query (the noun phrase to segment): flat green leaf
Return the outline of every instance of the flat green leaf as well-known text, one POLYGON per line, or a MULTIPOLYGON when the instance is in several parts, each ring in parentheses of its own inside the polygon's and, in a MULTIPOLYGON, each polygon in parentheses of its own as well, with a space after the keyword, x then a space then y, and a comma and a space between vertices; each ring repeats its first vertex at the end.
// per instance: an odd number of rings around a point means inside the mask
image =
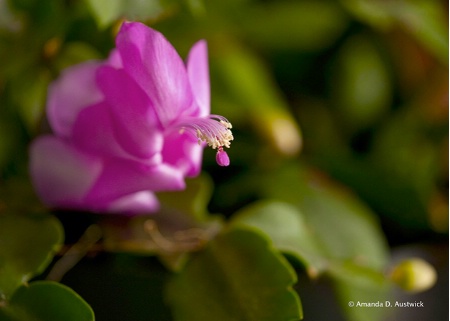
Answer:
MULTIPOLYGON (((387 289, 385 283, 385 278, 382 273, 386 266, 388 259, 388 248, 377 221, 370 209, 342 187, 316 174, 298 166, 286 166, 274 176, 268 175, 264 178, 265 182, 261 184, 266 191, 267 195, 295 204, 299 210, 296 214, 302 214, 304 222, 320 250, 316 255, 322 255, 327 263, 326 268, 323 272, 327 274, 335 284, 337 295, 344 311, 351 321, 358 320, 361 311, 350 309, 348 305, 349 301, 361 301, 369 302, 387 299, 387 289)), ((369 318, 359 320, 380 320, 381 315, 375 314, 369 318)), ((299 253, 302 248, 297 245, 299 253)))
POLYGON ((344 126, 350 126, 350 129, 359 129, 369 126, 382 117, 389 108, 391 104, 392 89, 391 82, 386 66, 375 44, 366 35, 358 35, 349 39, 343 46, 338 56, 337 65, 332 77, 333 87, 333 101, 338 109, 343 121, 344 126))
POLYGON ((151 1, 133 0, 86 0, 89 7, 100 28, 105 28, 112 24, 116 20, 121 18, 131 20, 147 20, 151 18, 155 18, 162 14, 167 6, 168 6, 174 1, 170 0, 155 0, 151 1))
POLYGON ((316 242, 315 237, 312 233, 299 209, 289 204, 275 201, 261 201, 250 205, 235 213, 233 216, 232 224, 241 224, 257 228, 268 235, 272 240, 275 247, 285 253, 295 257, 305 265, 310 276, 314 276, 323 271, 326 265, 327 259, 316 242))
POLYGON ((50 73, 44 69, 28 69, 14 78, 11 85, 12 89, 11 93, 13 102, 17 105, 21 118, 30 133, 35 133, 44 113, 47 90, 48 85, 51 79, 50 73))
POLYGON ((278 1, 266 2, 254 6, 249 11, 246 18, 243 22, 243 27, 244 33, 247 33, 249 40, 270 49, 293 49, 307 51, 311 51, 322 50, 332 45, 345 30, 349 23, 348 16, 340 6, 331 1, 298 1, 278 1))
POLYGON ((448 64, 448 26, 447 19, 445 14, 446 10, 444 3, 438 0, 417 0, 395 1, 378 1, 356 0, 341 0, 341 2, 346 8, 351 13, 358 19, 375 27, 384 30, 395 27, 399 25, 409 33, 431 53, 444 64, 448 64))
POLYGON ((98 24, 102 29, 108 26, 115 20, 120 16, 122 10, 123 2, 122 0, 86 0, 87 4, 98 24))
POLYGON ((300 301, 292 286, 296 281, 296 276, 292 268, 263 235, 249 229, 235 228, 225 232, 209 243, 208 247, 203 251, 192 257, 184 269, 169 284, 167 291, 168 300, 172 308, 176 321, 206 320, 225 321, 239 320, 244 321, 294 321, 302 318, 300 301))
POLYGON ((337 298, 347 316, 347 321, 377 321, 382 320, 388 310, 384 308, 389 298, 390 283, 387 279, 381 272, 349 262, 345 262, 331 266, 329 270, 329 274, 332 278, 336 293, 337 298), (374 303, 380 307, 367 308, 359 303, 374 303), (367 312, 370 308, 370 313, 367 312))
POLYGON ((440 60, 443 64, 448 65, 448 59, 449 49, 448 19, 445 13, 446 7, 441 1, 433 0, 412 0, 399 2, 401 4, 394 12, 394 14, 399 21, 404 24, 406 29, 426 48, 440 60))
POLYGON ((62 70, 70 66, 80 63, 93 59, 101 59, 101 55, 95 48, 87 43, 83 42, 71 42, 64 45, 61 52, 56 59, 55 64, 57 66, 58 70, 62 70))
POLYGON ((94 321, 95 319, 93 311, 90 307, 79 295, 69 288, 59 283, 47 281, 32 282, 29 286, 22 286, 15 292, 11 299, 5 306, 0 308, 0 319, 8 321, 94 321))
POLYGON ((0 214, 0 297, 8 298, 18 287, 26 282, 36 275, 42 272, 50 262, 54 254, 59 248, 63 241, 63 230, 58 220, 51 216, 29 216, 4 214, 0 214))
POLYGON ((320 176, 304 167, 293 164, 292 166, 286 165, 275 174, 262 177, 261 185, 264 194, 273 198, 292 203, 298 207, 303 215, 306 223, 309 227, 322 251, 327 258, 335 260, 353 260, 358 262, 362 265, 376 269, 383 269, 387 262, 388 256, 387 245, 375 216, 367 206, 341 186, 320 176))
POLYGON ((168 208, 175 209, 189 215, 199 221, 205 220, 208 215, 207 207, 210 200, 213 188, 213 183, 210 177, 205 174, 203 174, 195 178, 186 180, 186 187, 183 191, 177 192, 162 192, 157 194, 162 206, 168 208), (175 198, 177 202, 173 202, 175 198))

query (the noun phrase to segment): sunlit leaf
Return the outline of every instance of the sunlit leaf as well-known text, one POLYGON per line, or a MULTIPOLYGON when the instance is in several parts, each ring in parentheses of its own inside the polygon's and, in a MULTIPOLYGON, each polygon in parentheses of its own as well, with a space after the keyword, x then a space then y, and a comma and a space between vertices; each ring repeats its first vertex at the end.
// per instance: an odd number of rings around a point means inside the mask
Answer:
POLYGON ((29 280, 34 276, 42 272, 50 262, 54 254, 59 248, 63 241, 63 231, 59 221, 50 216, 29 216, 5 214, 0 214, 0 296, 8 297, 14 292, 16 288, 29 280))
POLYGON ((207 320, 228 321, 234 320, 251 321, 286 321, 299 320, 302 316, 299 298, 292 288, 296 280, 295 273, 287 262, 271 245, 268 240, 260 234, 247 229, 235 228, 224 233, 211 242, 205 250, 192 257, 184 270, 174 277, 168 288, 167 295, 168 300, 174 312, 175 321, 207 320))
POLYGON ((265 192, 273 198, 290 202, 300 209, 306 223, 309 227, 324 254, 330 259, 337 260, 351 260, 365 266, 378 270, 384 268, 387 262, 387 245, 376 218, 369 208, 341 186, 326 179, 305 168, 298 166, 286 166, 274 175, 265 177, 266 182, 263 184, 265 192))
POLYGON ((87 0, 86 1, 99 26, 103 28, 108 26, 120 16, 122 10, 123 0, 87 0))
POLYGON ((46 321, 94 321, 95 319, 93 311, 87 303, 77 294, 69 288, 59 283, 47 281, 32 282, 29 286, 22 286, 16 291, 9 302, 4 307, 0 307, 0 319, 6 321, 35 321, 39 320, 46 321))
MULTIPOLYGON (((100 28, 105 28, 112 24, 115 21, 119 19, 138 20, 143 20, 154 19, 163 13, 165 9, 174 2, 171 0, 159 0, 153 1, 131 0, 86 0, 89 6, 91 11, 95 18, 100 28)), ((198 4, 191 0, 193 6, 198 4)))
POLYGON ((258 228, 264 233, 269 235, 275 247, 285 253, 295 257, 305 264, 309 275, 314 277, 325 269, 326 265, 327 259, 316 242, 316 236, 312 234, 310 229, 306 223, 302 214, 299 209, 289 204, 275 201, 262 201, 250 205, 237 212, 233 216, 232 224, 241 224, 258 228))
POLYGON ((437 0, 418 0, 396 1, 379 1, 357 0, 340 0, 346 8, 359 19, 373 26, 385 30, 395 27, 401 27, 409 33, 443 63, 448 65, 448 24, 441 2, 437 0))

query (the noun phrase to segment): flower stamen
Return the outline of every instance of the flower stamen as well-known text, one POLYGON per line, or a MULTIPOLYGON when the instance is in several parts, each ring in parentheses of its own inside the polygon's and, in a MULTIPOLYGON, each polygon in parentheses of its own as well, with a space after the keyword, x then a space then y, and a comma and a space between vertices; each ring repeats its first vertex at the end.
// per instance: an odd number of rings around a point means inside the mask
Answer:
POLYGON ((232 125, 225 117, 218 115, 211 115, 207 118, 191 118, 189 123, 184 122, 181 125, 181 132, 191 129, 195 134, 200 145, 204 142, 213 149, 218 149, 216 156, 217 163, 221 166, 228 166, 230 162, 227 153, 222 149, 225 147, 230 149, 231 142, 234 138, 231 131, 232 125))

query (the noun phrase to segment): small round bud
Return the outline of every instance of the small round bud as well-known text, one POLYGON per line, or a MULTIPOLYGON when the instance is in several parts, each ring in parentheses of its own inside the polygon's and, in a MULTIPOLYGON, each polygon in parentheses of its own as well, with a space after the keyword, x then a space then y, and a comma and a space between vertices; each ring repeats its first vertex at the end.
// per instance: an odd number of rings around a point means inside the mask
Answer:
POLYGON ((392 281, 403 289, 409 292, 421 292, 429 289, 435 285, 437 278, 437 274, 435 268, 430 264, 422 259, 418 258, 411 258, 401 262, 395 266, 392 270, 390 274, 390 278, 392 281))

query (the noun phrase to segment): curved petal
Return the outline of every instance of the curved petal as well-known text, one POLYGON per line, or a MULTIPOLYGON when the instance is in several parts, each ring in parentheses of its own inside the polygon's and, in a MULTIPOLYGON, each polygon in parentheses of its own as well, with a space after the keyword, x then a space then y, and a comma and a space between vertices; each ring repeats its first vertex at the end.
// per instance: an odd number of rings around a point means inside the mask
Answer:
POLYGON ((80 203, 94 184, 102 169, 102 164, 100 159, 84 154, 61 140, 53 136, 44 136, 34 141, 30 148, 30 173, 36 190, 43 202, 50 206, 57 207, 79 207, 80 203))
POLYGON ((124 22, 116 39, 117 48, 121 55, 124 68, 136 81, 152 100, 155 109, 163 125, 165 126, 175 119, 184 110, 191 107, 193 100, 192 94, 187 75, 186 69, 182 60, 176 51, 163 35, 141 23, 133 22, 124 22))
POLYGON ((202 158, 204 146, 198 144, 197 138, 193 135, 186 132, 181 134, 177 131, 173 131, 173 132, 165 136, 164 141, 165 141, 162 153, 163 162, 169 164, 178 169, 188 176, 195 176, 199 174, 201 169, 202 158))
POLYGON ((161 163, 161 157, 160 153, 155 153, 152 157, 144 158, 139 158, 125 151, 117 141, 110 113, 108 109, 109 105, 103 102, 87 107, 80 112, 76 121, 73 127, 72 143, 80 149, 103 158, 121 158, 139 161, 146 165, 154 165, 161 163))
POLYGON ((120 54, 118 50, 117 49, 113 49, 110 53, 107 60, 107 65, 119 69, 119 68, 123 68, 123 66, 120 54))
POLYGON ((93 105, 81 110, 73 126, 72 142, 79 148, 104 157, 116 157, 125 156, 126 152, 122 148, 115 139, 111 117, 106 103, 103 102, 93 105))
POLYGON ((152 102, 135 82, 122 70, 118 70, 108 66, 104 66, 99 68, 97 76, 99 86, 104 94, 106 104, 108 105, 115 134, 115 138, 124 150, 138 157, 145 158, 149 158, 162 149, 163 139, 158 118, 152 106, 152 102))
POLYGON ((157 198, 152 192, 148 191, 143 191, 125 196, 115 201, 110 204, 107 210, 110 213, 126 214, 130 215, 141 214, 146 214, 155 212, 159 210, 159 203, 157 198))
POLYGON ((101 100, 102 95, 96 84, 95 74, 97 69, 102 63, 91 61, 67 69, 63 71, 59 79, 52 83, 49 88, 47 107, 47 112, 49 121, 52 128, 59 136, 68 137, 71 135, 72 127, 80 110, 101 100))
POLYGON ((199 117, 210 115, 210 85, 208 61, 208 54, 206 41, 202 40, 196 43, 190 50, 187 61, 187 68, 190 84, 194 95, 200 110, 199 117))
POLYGON ((147 166, 133 161, 116 159, 111 159, 105 164, 104 169, 93 188, 89 192, 85 202, 94 206, 101 204, 109 204, 118 199, 131 194, 145 190, 156 191, 178 190, 183 189, 185 185, 182 173, 174 168, 164 164, 153 166, 147 166))

